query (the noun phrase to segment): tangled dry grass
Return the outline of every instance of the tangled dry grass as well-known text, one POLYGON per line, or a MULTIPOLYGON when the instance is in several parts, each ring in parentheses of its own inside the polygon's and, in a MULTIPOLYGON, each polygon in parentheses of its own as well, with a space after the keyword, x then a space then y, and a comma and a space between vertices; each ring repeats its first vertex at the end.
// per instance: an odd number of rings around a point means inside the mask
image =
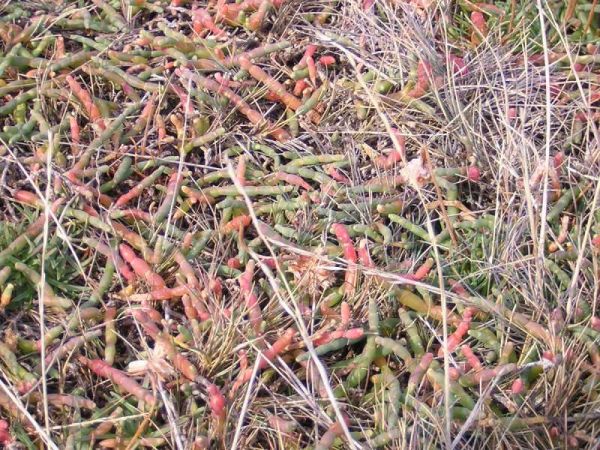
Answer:
POLYGON ((78 1, 5 1, 0 8, 0 171, 0 276, 2 336, 0 343, 0 444, 10 448, 194 448, 597 448, 600 422, 600 182, 598 6, 596 1, 498 2, 409 0, 341 1, 260 0, 195 2, 182 0, 78 1))

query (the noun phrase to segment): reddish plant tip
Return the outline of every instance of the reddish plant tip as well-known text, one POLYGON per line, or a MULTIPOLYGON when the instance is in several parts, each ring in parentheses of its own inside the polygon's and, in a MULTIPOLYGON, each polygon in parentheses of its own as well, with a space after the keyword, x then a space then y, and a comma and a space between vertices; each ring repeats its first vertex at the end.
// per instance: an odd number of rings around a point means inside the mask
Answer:
POLYGON ((471 166, 467 168, 467 177, 469 181, 474 182, 476 183, 480 181, 481 174, 480 169, 476 166, 471 166))
POLYGON ((559 152, 555 154, 553 158, 553 163, 555 168, 559 168, 564 162, 565 158, 565 154, 563 152, 559 152))
POLYGON ((235 257, 230 257, 232 258, 229 258, 226 265, 227 265, 227 267, 234 269, 239 269, 241 266, 240 260, 239 259, 235 257))
POLYGON ((304 59, 309 57, 313 57, 316 52, 318 48, 319 47, 315 44, 309 44, 305 50, 304 59))
POLYGON ((486 36, 487 34, 487 24, 484 16, 481 12, 477 11, 473 11, 472 13, 471 11, 471 20, 473 23, 474 27, 481 35, 486 36))
POLYGON ((363 0, 362 5, 362 9, 365 11, 369 10, 374 4, 375 2, 375 0, 363 0))
POLYGON ((349 241, 350 237, 344 225, 337 223, 335 223, 331 225, 331 230, 340 240, 345 241, 349 241))
POLYGON ((542 358, 554 363, 556 362, 556 358, 554 353, 550 351, 544 351, 542 355, 542 358))
POLYGON ((341 320, 341 326, 345 326, 350 322, 351 318, 351 310, 350 305, 345 300, 341 305, 341 314, 340 312, 341 320))
POLYGON ((523 393, 525 388, 523 380, 521 378, 517 378, 513 383, 511 387, 511 393, 514 395, 518 395, 523 393))
POLYGON ((70 88, 83 105, 89 116, 92 122, 95 122, 101 130, 105 130, 106 128, 99 109, 94 103, 91 96, 89 92, 78 83, 71 75, 67 75, 65 78, 70 88))
POLYGON ((460 348, 468 364, 476 371, 482 369, 482 364, 472 350, 469 345, 464 345, 460 348))
POLYGON ((600 235, 596 235, 593 239, 592 237, 592 244, 595 248, 600 249, 600 235))
POLYGON ((457 368, 453 367, 450 367, 449 370, 449 377, 451 381, 457 381, 460 377, 462 375, 461 371, 457 368))
POLYGON ((232 81, 227 78, 226 78, 220 73, 218 72, 214 74, 214 76, 215 80, 221 84, 223 86, 227 88, 239 88, 240 84, 232 81))
POLYGON ((368 246, 368 239, 363 239, 359 242, 359 246, 357 252, 360 263, 364 266, 368 268, 374 268, 375 265, 371 258, 368 246))
POLYGON ((237 231, 241 228, 245 228, 249 226, 253 219, 247 215, 243 214, 236 217, 224 225, 222 229, 224 233, 229 233, 237 231))
POLYGON ((300 187, 308 191, 312 191, 312 187, 306 182, 300 176, 292 174, 288 174, 283 172, 277 172, 272 175, 276 180, 280 180, 285 182, 291 185, 300 187))
POLYGON ((431 65, 428 61, 420 60, 417 66, 417 86, 420 90, 425 91, 427 90, 430 84, 430 80, 433 74, 431 65))
POLYGON ((143 277, 148 284, 154 289, 160 289, 166 287, 165 283, 161 276, 154 272, 148 264, 141 258, 137 257, 134 251, 126 244, 119 244, 119 250, 123 258, 133 269, 137 275, 143 277))
POLYGON ((7 421, 2 419, 0 419, 0 445, 4 445, 6 446, 13 442, 13 439, 9 431, 9 425, 7 421))
POLYGON ((331 231, 336 237, 342 246, 344 250, 345 256, 348 262, 356 263, 357 257, 352 241, 348 232, 346 228, 343 224, 338 223, 334 223, 331 227, 331 231))
POLYGON ((119 250, 123 258, 128 262, 129 262, 134 259, 138 257, 137 256, 131 247, 130 247, 126 244, 120 244, 119 246, 119 250))
POLYGON ((153 321, 149 314, 141 309, 135 309, 131 311, 132 317, 141 325, 145 333, 151 337, 154 338, 160 334, 160 331, 158 327, 153 321))
POLYGON ((312 56, 308 56, 307 58, 306 56, 306 63, 309 75, 309 78, 313 86, 316 86, 317 72, 316 64, 312 56))
POLYGON ((318 337, 313 340, 313 345, 320 346, 328 343, 334 340, 340 339, 342 338, 351 340, 363 338, 364 334, 364 330, 361 328, 354 328, 347 330, 341 329, 331 332, 324 332, 318 337))
POLYGON ((23 190, 15 191, 13 196, 16 201, 30 205, 35 206, 40 206, 42 203, 39 197, 34 193, 29 191, 23 190))
POLYGON ((265 94, 265 99, 272 102, 279 102, 281 99, 276 93, 270 90, 265 94))
POLYGON ((225 31, 218 28, 215 24, 213 19, 209 13, 203 8, 196 8, 192 10, 192 16, 193 22, 192 26, 194 31, 199 34, 206 30, 210 31, 212 33, 217 36, 224 35, 225 31))
POLYGON ((218 387, 214 384, 210 384, 207 388, 207 392, 209 397, 209 406, 213 415, 217 418, 223 418, 225 414, 226 399, 225 398, 218 387))
POLYGON ((266 350, 263 354, 263 357, 258 365, 262 369, 268 365, 268 361, 272 361, 278 356, 283 353, 288 346, 292 343, 293 339, 296 334, 296 330, 292 328, 288 328, 281 337, 280 337, 272 344, 271 348, 266 350))
POLYGON ((336 181, 341 182, 339 183, 349 184, 351 183, 350 179, 340 172, 335 166, 331 165, 326 165, 324 168, 325 172, 332 178, 336 181))
POLYGON ((323 66, 328 67, 326 66, 332 65, 336 63, 336 60, 334 56, 330 55, 326 55, 322 56, 318 59, 318 63, 323 66))
POLYGON ((592 316, 590 320, 591 328, 598 332, 600 332, 600 317, 594 316, 592 316))
POLYGON ((411 278, 417 281, 423 280, 428 275, 434 264, 434 262, 433 258, 428 258, 415 272, 410 278, 411 278))
POLYGON ((304 79, 302 79, 297 81, 296 82, 293 90, 293 94, 298 97, 302 95, 305 90, 306 89, 310 87, 309 83, 304 79))
POLYGON ((274 270, 277 268, 277 264, 275 259, 273 258, 266 258, 261 261, 269 268, 269 269, 274 270))
POLYGON ((344 331, 342 337, 348 339, 352 340, 355 339, 359 339, 363 337, 364 335, 364 330, 361 328, 355 328, 344 331))
POLYGON ((222 283, 220 278, 214 278, 209 281, 209 288, 217 298, 221 298, 223 291, 222 283))
MULTIPOLYGON (((452 352, 456 349, 467 333, 469 329, 474 310, 471 308, 466 308, 463 314, 463 317, 461 321, 458 325, 455 331, 448 337, 447 344, 448 351, 452 352)), ((439 349, 438 355, 439 357, 443 356, 443 347, 439 349)))
POLYGON ((17 391, 19 394, 24 395, 28 392, 29 392, 35 387, 35 383, 26 381, 20 381, 16 383, 17 391))
POLYGON ((463 318, 466 319, 471 320, 474 315, 477 311, 474 307, 468 307, 464 310, 463 314, 463 318))
POLYGON ((156 400, 150 391, 147 390, 142 387, 126 373, 112 367, 101 360, 90 360, 80 355, 79 361, 86 366, 99 377, 108 379, 140 400, 150 405, 155 404, 156 400))
POLYGON ((257 335, 261 333, 262 314, 258 299, 252 288, 252 279, 254 274, 255 262, 251 259, 246 266, 244 273, 238 279, 241 291, 245 299, 245 303, 248 310, 250 321, 257 335))

